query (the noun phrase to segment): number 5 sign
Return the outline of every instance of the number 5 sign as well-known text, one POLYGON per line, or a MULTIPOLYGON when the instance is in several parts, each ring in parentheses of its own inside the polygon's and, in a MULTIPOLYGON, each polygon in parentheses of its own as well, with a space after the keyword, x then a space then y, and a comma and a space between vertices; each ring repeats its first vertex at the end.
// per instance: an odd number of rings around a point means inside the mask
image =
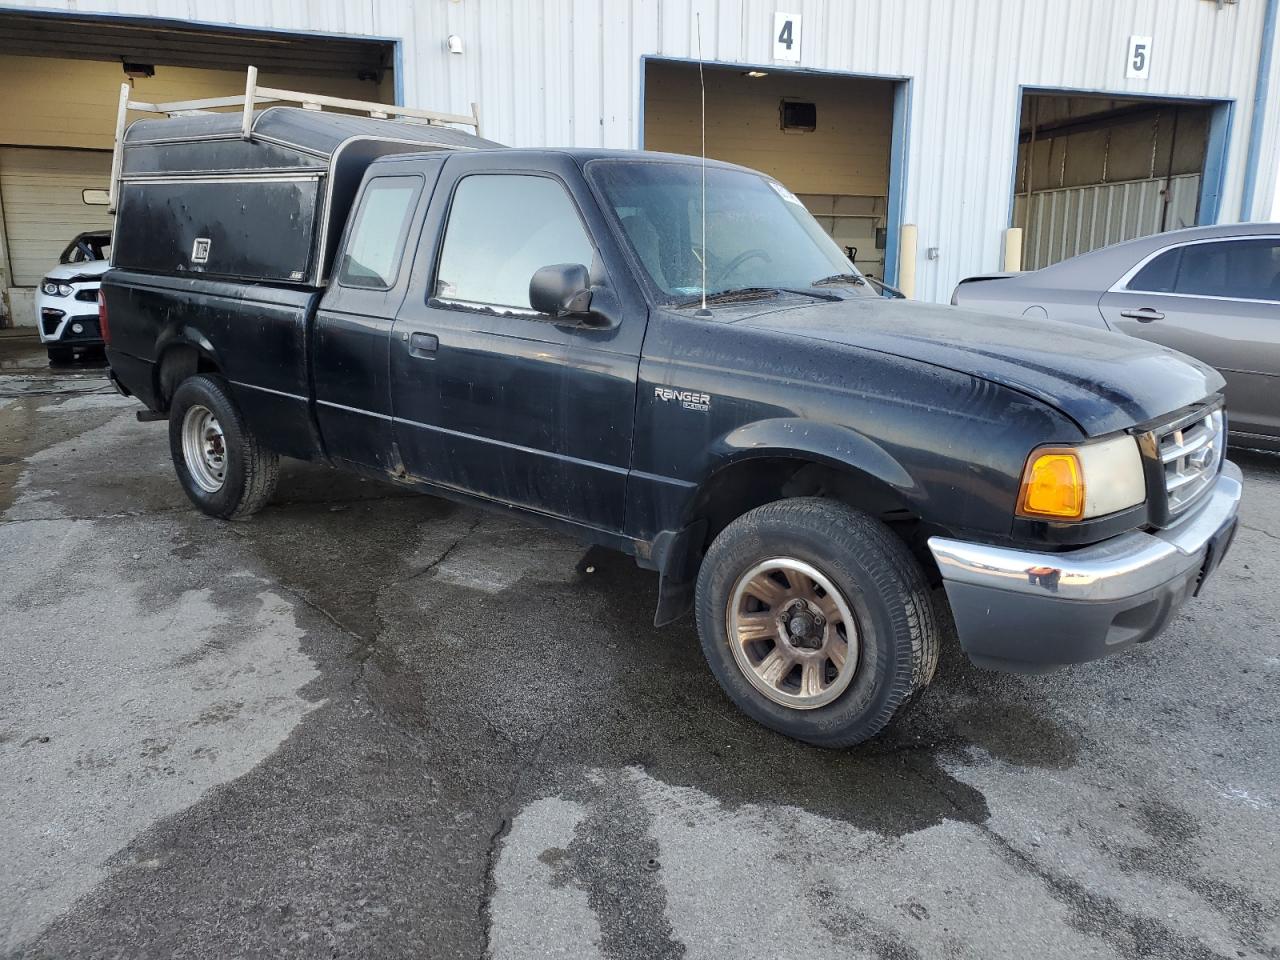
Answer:
POLYGON ((1152 36, 1135 36, 1129 38, 1125 77, 1129 79, 1148 79, 1150 68, 1150 57, 1152 36))
POLYGON ((801 45, 801 15, 779 12, 774 14, 773 35, 773 59, 787 61, 799 62, 801 45))

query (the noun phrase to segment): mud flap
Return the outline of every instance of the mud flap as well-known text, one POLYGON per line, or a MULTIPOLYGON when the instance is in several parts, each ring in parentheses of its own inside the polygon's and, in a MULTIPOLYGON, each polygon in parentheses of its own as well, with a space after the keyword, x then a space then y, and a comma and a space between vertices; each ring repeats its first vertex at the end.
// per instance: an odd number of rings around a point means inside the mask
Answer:
POLYGON ((651 556, 653 564, 660 572, 659 594, 654 621, 655 627, 665 626, 690 612, 693 607, 697 574, 706 535, 706 520, 700 520, 678 531, 663 531, 653 541, 651 556))

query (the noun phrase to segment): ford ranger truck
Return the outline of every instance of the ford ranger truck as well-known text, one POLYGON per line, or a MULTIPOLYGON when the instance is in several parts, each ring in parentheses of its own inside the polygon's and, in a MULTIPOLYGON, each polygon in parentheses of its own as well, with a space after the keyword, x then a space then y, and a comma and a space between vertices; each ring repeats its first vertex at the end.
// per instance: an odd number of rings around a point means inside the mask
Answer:
POLYGON ((1223 379, 1207 365, 1151 343, 1081 326, 978 315, 879 295, 785 186, 753 170, 681 156, 598 150, 505 149, 454 131, 276 107, 257 113, 247 141, 236 116, 136 121, 125 136, 114 265, 103 281, 103 327, 114 381, 167 423, 177 478, 196 507, 215 518, 244 518, 269 503, 281 456, 334 465, 431 494, 506 511, 624 553, 657 574, 657 625, 693 610, 708 665, 734 704, 763 725, 812 744, 841 748, 873 737, 933 678, 942 640, 933 591, 942 587, 964 651, 979 666, 1030 673, 1092 660, 1153 639, 1221 563, 1235 529, 1242 474, 1224 455, 1223 379))

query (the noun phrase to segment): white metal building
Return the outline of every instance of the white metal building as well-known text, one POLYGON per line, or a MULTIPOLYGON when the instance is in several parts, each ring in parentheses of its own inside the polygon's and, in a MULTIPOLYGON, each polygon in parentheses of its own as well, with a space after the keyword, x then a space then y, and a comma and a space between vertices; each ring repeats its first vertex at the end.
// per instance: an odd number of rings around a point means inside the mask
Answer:
POLYGON ((102 187, 117 87, 128 70, 142 100, 222 95, 242 86, 243 65, 254 62, 274 85, 466 113, 477 103, 485 136, 513 145, 596 145, 696 152, 699 142, 697 53, 706 60, 708 154, 765 169, 796 191, 863 269, 894 282, 910 256, 917 297, 946 301, 959 278, 1003 267, 1007 228, 1023 226, 1022 259, 1034 267, 1113 240, 1186 224, 1269 218, 1275 208, 1280 146, 1280 60, 1275 0, 260 0, 28 0, 0 7, 0 278, 12 322, 32 323, 29 290, 65 240, 106 220, 82 190, 102 187))

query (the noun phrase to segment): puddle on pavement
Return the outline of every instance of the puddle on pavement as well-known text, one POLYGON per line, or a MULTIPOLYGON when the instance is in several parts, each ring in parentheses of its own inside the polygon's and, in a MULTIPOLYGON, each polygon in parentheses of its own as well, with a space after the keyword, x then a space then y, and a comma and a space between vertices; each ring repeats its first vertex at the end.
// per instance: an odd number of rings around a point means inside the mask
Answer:
MULTIPOLYGON (((1074 757, 1071 737, 1028 709, 975 708, 990 690, 959 664, 944 663, 937 693, 877 741, 842 753, 812 749, 759 727, 737 712, 710 677, 690 622, 652 628, 657 581, 628 559, 511 521, 321 468, 290 464, 274 505, 248 521, 228 525, 184 510, 165 514, 166 536, 124 573, 147 597, 158 563, 211 588, 212 604, 233 603, 237 588, 216 586, 218 576, 247 576, 292 604, 299 623, 311 625, 299 644, 322 674, 302 695, 316 703, 278 750, 251 772, 141 837, 119 857, 112 880, 53 928, 44 942, 53 950, 93 928, 103 943, 125 942, 124 904, 152 903, 163 914, 167 889, 211 896, 233 873, 278 891, 278 933, 316 928, 321 890, 337 876, 396 877, 397 895, 444 904, 410 932, 379 918, 361 918, 355 929, 475 945, 483 940, 474 904, 485 896, 485 855, 506 822, 532 798, 584 787, 583 771, 637 768, 655 783, 695 789, 731 811, 791 807, 880 836, 902 837, 948 821, 983 823, 991 815, 983 795, 946 772, 973 745, 1012 761, 1056 767, 1074 757), (502 556, 502 589, 492 593, 438 573, 443 557, 490 552, 502 556), (256 823, 282 809, 297 809, 267 847, 232 825, 256 823), (226 557, 240 558, 244 571, 225 570, 226 557), (311 851, 299 869, 293 850, 311 851)), ((567 842, 558 869, 562 882, 596 897, 657 853, 644 823, 593 860, 590 841, 635 806, 630 793, 606 790, 589 803, 582 842, 567 842)), ((606 938, 632 944, 636 933, 626 911, 647 919, 667 913, 657 880, 631 886, 628 903, 591 905, 606 938)), ((680 938, 659 925, 644 925, 653 956, 669 953, 680 938)), ((179 948, 183 934, 166 928, 159 940, 179 948)))
MULTIPOLYGON (((726 804, 770 803, 793 806, 894 837, 950 820, 983 823, 990 813, 982 793, 948 774, 944 763, 965 762, 971 746, 1011 764, 1059 768, 1073 764, 1078 749, 1073 735, 1023 702, 992 694, 992 682, 957 656, 948 656, 932 688, 909 714, 873 742, 845 752, 809 748, 758 726, 737 711, 718 688, 703 659, 691 620, 657 630, 651 627, 657 580, 626 556, 580 545, 502 517, 480 514, 432 497, 358 503, 337 514, 320 507, 272 508, 237 529, 268 574, 321 610, 352 635, 353 659, 369 660, 363 679, 388 716, 416 730, 469 724, 490 727, 523 751, 543 737, 542 766, 639 767, 666 784, 694 786, 726 804), (484 583, 474 589, 434 568, 443 557, 471 547, 472 557, 491 551, 496 566, 527 571, 497 593, 484 583), (528 552, 516 563, 510 552, 528 552)), ((332 473, 335 497, 359 481, 332 473)))

